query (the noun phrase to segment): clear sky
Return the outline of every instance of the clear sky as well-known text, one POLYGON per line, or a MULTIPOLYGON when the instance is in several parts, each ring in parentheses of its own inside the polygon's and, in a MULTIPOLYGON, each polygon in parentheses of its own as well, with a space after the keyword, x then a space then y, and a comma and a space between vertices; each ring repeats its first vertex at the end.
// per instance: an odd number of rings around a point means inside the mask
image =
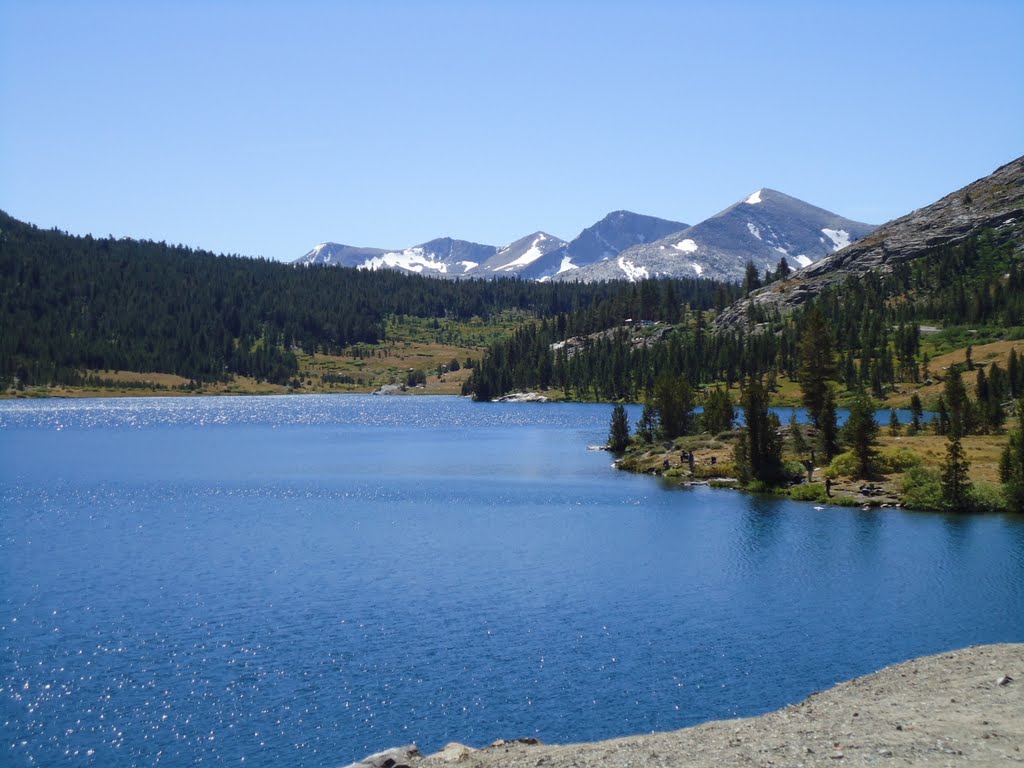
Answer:
POLYGON ((569 240, 609 211, 623 209, 695 223, 766 185, 851 218, 878 224, 933 201, 1024 153, 1024 1, 955 2, 506 2, 213 2, 0 0, 0 209, 43 227, 162 240, 224 252, 292 260, 322 240, 398 249, 444 235, 500 246, 539 228, 569 240))

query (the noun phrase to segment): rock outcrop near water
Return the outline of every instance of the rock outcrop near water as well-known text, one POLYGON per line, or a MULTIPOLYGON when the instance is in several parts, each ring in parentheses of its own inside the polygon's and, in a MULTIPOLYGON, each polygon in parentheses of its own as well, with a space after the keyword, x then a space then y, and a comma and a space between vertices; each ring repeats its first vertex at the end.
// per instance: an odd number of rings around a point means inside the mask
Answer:
POLYGON ((827 287, 841 282, 850 276, 872 271, 891 271, 895 265, 915 259, 942 245, 958 243, 989 228, 1001 239, 1015 238, 1024 244, 1024 156, 1001 167, 990 175, 948 195, 936 202, 883 225, 862 239, 796 272, 789 280, 771 285, 752 294, 747 301, 738 302, 724 311, 717 321, 720 326, 731 327, 745 321, 749 300, 766 309, 776 308, 784 312, 803 303, 827 287))
POLYGON ((1024 643, 979 646, 915 659, 836 686, 789 707, 757 717, 713 722, 672 732, 635 736, 600 742, 564 745, 542 745, 534 739, 501 741, 480 750, 454 743, 425 758, 413 745, 384 752, 354 764, 349 768, 437 768, 454 765, 464 768, 558 768, 649 766, 673 767, 826 766, 1004 766, 1024 764, 1024 643))

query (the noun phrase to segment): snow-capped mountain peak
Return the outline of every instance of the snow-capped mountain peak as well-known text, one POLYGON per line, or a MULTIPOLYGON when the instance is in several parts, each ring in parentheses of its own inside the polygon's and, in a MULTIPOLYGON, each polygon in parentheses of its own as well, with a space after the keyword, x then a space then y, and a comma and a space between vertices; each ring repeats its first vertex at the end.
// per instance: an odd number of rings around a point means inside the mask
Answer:
POLYGON ((538 231, 517 240, 499 249, 490 260, 482 264, 480 272, 498 275, 509 275, 520 274, 549 254, 565 246, 566 242, 545 232, 538 231))
POLYGON ((776 270, 781 258, 786 258, 791 268, 807 265, 864 236, 875 228, 870 225, 852 221, 769 188, 762 188, 701 223, 653 242, 632 247, 620 253, 620 263, 599 263, 560 278, 574 280, 636 279, 643 268, 650 277, 691 277, 695 275, 714 279, 742 281, 748 261, 754 262, 760 274, 776 270))
POLYGON ((400 250, 362 248, 326 242, 317 245, 295 263, 355 267, 363 269, 389 269, 448 278, 477 277, 485 278, 510 277, 539 280, 638 280, 647 277, 698 277, 742 281, 748 260, 754 263, 760 274, 776 268, 783 257, 791 267, 805 267, 865 236, 875 227, 855 222, 766 187, 760 189, 695 226, 624 211, 613 211, 568 242, 538 230, 500 248, 446 237, 400 250))
POLYGON ((368 259, 375 257, 385 252, 383 249, 358 247, 323 241, 293 263, 305 266, 321 265, 354 267, 359 265, 368 259))

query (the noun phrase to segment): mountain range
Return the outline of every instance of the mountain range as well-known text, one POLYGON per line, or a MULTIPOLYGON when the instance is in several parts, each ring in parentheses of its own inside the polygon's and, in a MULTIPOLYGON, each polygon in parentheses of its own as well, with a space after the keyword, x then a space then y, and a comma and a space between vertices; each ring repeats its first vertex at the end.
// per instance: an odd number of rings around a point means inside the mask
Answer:
POLYGON ((669 234, 655 241, 630 247, 615 256, 560 277, 587 281, 663 277, 698 276, 730 281, 742 281, 748 261, 752 262, 760 275, 775 270, 783 257, 791 268, 806 266, 870 233, 875 226, 850 220, 777 191, 765 188, 759 190, 695 226, 669 234))
POLYGON ((954 245, 986 231, 1000 241, 1024 241, 1024 156, 929 205, 886 223, 863 238, 792 274, 789 278, 754 292, 750 297, 727 308, 717 320, 720 326, 731 326, 744 322, 750 301, 766 310, 785 310, 803 303, 827 286, 834 285, 852 276, 868 272, 889 273, 899 264, 911 261, 944 245, 954 245))
POLYGON ((450 278, 467 277, 485 278, 518 276, 526 279, 543 280, 614 256, 629 247, 655 240, 671 232, 685 229, 687 224, 624 211, 615 211, 587 228, 570 243, 540 230, 501 247, 448 238, 441 238, 402 250, 357 247, 327 242, 318 245, 293 263, 308 266, 342 266, 373 270, 386 268, 450 278))
POLYGON ((539 230, 503 247, 442 238, 401 250, 356 247, 323 242, 293 263, 308 266, 343 266, 374 270, 385 268, 449 278, 519 277, 523 279, 575 281, 634 280, 650 277, 702 277, 734 281, 742 280, 748 260, 753 262, 760 273, 775 269, 783 256, 792 268, 805 266, 871 232, 875 227, 845 218, 774 190, 761 189, 696 226, 622 210, 610 213, 568 242, 539 230))

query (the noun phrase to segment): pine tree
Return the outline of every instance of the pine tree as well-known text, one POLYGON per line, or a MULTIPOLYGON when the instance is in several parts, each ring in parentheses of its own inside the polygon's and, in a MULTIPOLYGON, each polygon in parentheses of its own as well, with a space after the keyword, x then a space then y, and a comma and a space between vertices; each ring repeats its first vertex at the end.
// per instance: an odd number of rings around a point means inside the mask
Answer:
POLYGON ((748 260, 745 267, 745 275, 743 283, 743 290, 746 295, 761 287, 761 280, 756 266, 753 262, 748 260))
POLYGON ((949 414, 949 434, 955 437, 961 437, 968 434, 971 420, 970 407, 966 388, 963 382, 959 366, 951 366, 947 374, 944 385, 943 398, 949 414))
POLYGON ((951 425, 949 414, 944 398, 940 395, 936 404, 936 417, 934 421, 935 434, 942 436, 946 435, 950 433, 951 425))
POLYGON ((895 409, 890 409, 889 420, 889 427, 890 435, 894 437, 899 435, 901 426, 895 409))
POLYGON ((684 378, 678 376, 662 375, 655 383, 653 398, 659 421, 659 437, 664 440, 671 440, 692 431, 693 423, 694 398, 692 387, 684 378))
POLYGON ((874 449, 877 439, 879 427, 875 417, 875 410, 873 402, 870 397, 861 392, 851 405, 849 417, 843 428, 843 435, 856 459, 856 471, 858 477, 868 478, 873 472, 876 453, 874 449))
POLYGON ((1021 378, 1022 380, 1022 368, 1015 348, 1012 348, 1009 355, 1007 366, 1007 379, 1011 396, 1015 398, 1020 397, 1022 393, 1021 378))
POLYGON ((988 402, 990 391, 988 380, 982 367, 978 367, 977 372, 975 388, 976 399, 980 403, 988 402))
POLYGON ((880 399, 884 399, 884 390, 881 367, 877 359, 871 363, 870 373, 872 392, 874 396, 880 399))
POLYGON ((834 389, 830 385, 825 391, 818 428, 818 446, 826 462, 830 460, 839 453, 838 438, 839 433, 834 389))
POLYGON ((734 456, 740 476, 770 484, 779 481, 783 475, 782 454, 782 442, 778 435, 779 425, 778 417, 768 410, 768 393, 761 382, 752 377, 742 389, 742 402, 746 424, 746 428, 734 452, 734 456))
POLYGON ((946 458, 942 466, 941 483, 943 500, 952 511, 970 511, 970 494, 972 486, 969 477, 969 463, 964 452, 959 435, 951 434, 947 446, 946 458))
POLYGON ((610 425, 610 430, 607 445, 609 451, 617 453, 623 452, 629 444, 630 440, 629 423, 624 405, 618 404, 613 407, 610 425))
POLYGON ((658 426, 656 409, 649 403, 645 403, 640 417, 637 423, 637 436, 647 444, 652 444, 658 426))
POLYGON ((1007 510, 1016 514, 1024 514, 1024 426, 1018 426, 1010 435, 1010 439, 999 460, 999 477, 1002 481, 1002 490, 1007 500, 1007 510))
POLYGON ((798 421, 795 409, 791 414, 789 422, 789 431, 794 453, 800 454, 804 454, 808 452, 809 448, 800 425, 798 421))
POLYGON ((1017 412, 1020 420, 1017 427, 1010 433, 1008 442, 1001 455, 999 468, 1008 510, 1015 514, 1024 514, 1024 402, 1018 403, 1017 412))
POLYGON ((822 429, 822 416, 827 391, 836 374, 833 350, 834 344, 821 310, 816 306, 811 309, 806 318, 799 351, 800 355, 800 365, 798 371, 798 378, 802 389, 803 403, 807 408, 812 421, 818 429, 822 429))
POLYGON ((735 418, 735 410, 733 402, 727 390, 716 387, 709 393, 705 402, 701 421, 703 430, 715 434, 731 429, 735 418))
POLYGON ((910 434, 917 434, 920 430, 922 425, 923 407, 920 397, 916 393, 911 396, 910 406, 912 417, 910 428, 910 434))

